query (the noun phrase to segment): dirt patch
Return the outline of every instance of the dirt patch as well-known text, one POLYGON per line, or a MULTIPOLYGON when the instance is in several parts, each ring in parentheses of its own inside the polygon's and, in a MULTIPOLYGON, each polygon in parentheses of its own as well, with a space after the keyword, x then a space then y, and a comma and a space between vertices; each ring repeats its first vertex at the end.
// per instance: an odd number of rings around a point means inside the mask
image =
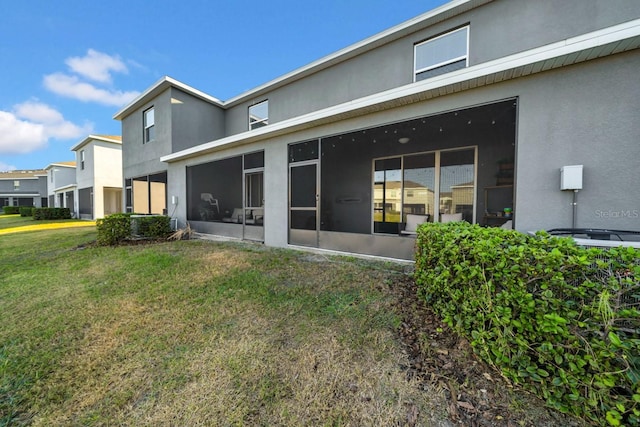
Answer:
POLYGON ((404 276, 391 285, 397 299, 396 308, 402 319, 399 333, 409 355, 410 365, 405 367, 409 379, 418 378, 427 390, 435 384, 445 391, 448 413, 451 420, 462 425, 477 426, 575 426, 585 425, 581 421, 545 407, 544 402, 529 393, 512 387, 498 372, 476 357, 468 341, 448 328, 418 296, 416 284, 410 276, 404 276))

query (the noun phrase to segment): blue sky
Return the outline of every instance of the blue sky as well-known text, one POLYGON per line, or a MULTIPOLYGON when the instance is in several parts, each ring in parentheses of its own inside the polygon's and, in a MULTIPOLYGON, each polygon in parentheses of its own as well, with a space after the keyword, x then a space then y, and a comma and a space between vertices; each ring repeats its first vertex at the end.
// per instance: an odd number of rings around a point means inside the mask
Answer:
POLYGON ((70 148, 90 134, 120 135, 120 122, 111 119, 114 113, 166 74, 223 101, 443 4, 446 0, 328 0, 308 2, 287 0, 263 1, 208 0, 156 1, 128 0, 96 1, 0 0, 0 170, 43 168, 53 162, 75 160, 70 148))

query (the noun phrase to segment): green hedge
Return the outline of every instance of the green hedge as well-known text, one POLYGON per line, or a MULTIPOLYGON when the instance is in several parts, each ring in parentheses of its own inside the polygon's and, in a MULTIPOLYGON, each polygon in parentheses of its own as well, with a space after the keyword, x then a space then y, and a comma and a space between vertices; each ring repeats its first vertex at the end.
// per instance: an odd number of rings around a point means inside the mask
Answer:
POLYGON ((114 245, 126 240, 136 237, 155 239, 167 237, 171 232, 169 216, 133 216, 129 213, 120 213, 107 216, 102 219, 98 219, 96 223, 97 227, 97 242, 101 245, 114 245))
POLYGON ((134 224, 137 224, 137 234, 143 237, 152 238, 165 238, 172 232, 170 224, 170 217, 166 216, 147 216, 134 218, 134 224))
POLYGON ((130 214, 119 213, 110 215, 96 221, 97 231, 97 242, 101 245, 114 245, 126 239, 131 238, 132 234, 131 229, 131 223, 130 214))
POLYGON ((21 217, 29 217, 34 215, 34 212, 33 212, 35 208, 32 206, 21 206, 23 207, 19 207, 19 212, 21 217))
POLYGON ((421 294, 446 323, 470 340, 476 353, 503 373, 505 377, 540 396, 552 407, 599 424, 622 425, 640 425, 640 251, 629 248, 605 250, 578 248, 571 239, 552 237, 545 233, 529 236, 516 231, 482 227, 465 223, 424 224, 418 231, 415 276, 421 294))
POLYGON ((52 208, 49 207, 45 208, 33 208, 33 214, 34 220, 46 220, 67 219, 71 219, 71 213, 69 208, 52 208))
POLYGON ((16 206, 3 206, 3 210, 4 214, 19 214, 20 212, 19 210, 20 208, 16 206))

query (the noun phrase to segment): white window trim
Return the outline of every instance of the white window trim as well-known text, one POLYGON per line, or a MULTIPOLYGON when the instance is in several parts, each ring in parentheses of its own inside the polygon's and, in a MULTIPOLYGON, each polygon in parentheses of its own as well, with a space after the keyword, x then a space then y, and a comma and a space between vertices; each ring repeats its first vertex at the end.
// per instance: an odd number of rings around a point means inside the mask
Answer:
POLYGON ((85 152, 86 151, 82 150, 80 152, 80 169, 83 170, 85 169, 85 152))
POLYGON ((249 106, 247 111, 248 113, 248 122, 249 130, 253 130, 265 126, 269 124, 269 108, 268 104, 269 100, 267 99, 256 103, 249 106), (250 113, 252 108, 259 106, 266 103, 267 105, 267 115, 264 119, 256 120, 252 122, 250 113), (261 124, 263 126, 255 126, 261 124))
POLYGON ((418 75, 427 71, 439 68, 465 59, 465 67, 469 67, 469 42, 470 36, 469 25, 467 25, 454 30, 453 30, 432 38, 423 41, 414 45, 413 81, 416 83, 418 75), (466 50, 465 54, 430 66, 419 69, 416 69, 417 65, 417 49, 421 46, 457 32, 466 30, 466 50))

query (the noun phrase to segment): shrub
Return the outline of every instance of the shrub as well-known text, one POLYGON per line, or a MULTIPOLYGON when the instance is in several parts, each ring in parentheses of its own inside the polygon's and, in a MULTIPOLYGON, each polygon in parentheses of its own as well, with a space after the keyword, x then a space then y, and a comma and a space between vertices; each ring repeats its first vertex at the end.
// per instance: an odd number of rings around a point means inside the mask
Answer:
POLYGON ((170 219, 168 216, 143 216, 134 218, 135 223, 137 223, 137 234, 142 237, 151 238, 165 238, 171 234, 170 219))
POLYGON ((19 212, 21 217, 26 217, 33 216, 33 210, 36 209, 32 206, 22 206, 20 207, 19 208, 19 212))
POLYGON ((109 215, 96 221, 97 231, 97 243, 100 245, 114 245, 132 236, 130 214, 120 213, 109 215))
POLYGON ((167 216, 134 216, 129 213, 119 213, 110 215, 102 219, 98 219, 96 223, 97 227, 97 242, 101 245, 115 245, 123 241, 137 237, 153 239, 166 237, 171 233, 170 224, 170 218, 167 216))
POLYGON ((20 212, 19 210, 20 208, 16 206, 3 206, 3 210, 4 214, 19 214, 20 212))
POLYGON ((52 208, 49 207, 45 208, 33 208, 33 214, 34 220, 46 220, 67 219, 71 219, 71 213, 69 208, 52 208))
POLYGON ((516 231, 482 227, 465 223, 424 224, 418 231, 415 276, 421 294, 446 323, 470 340, 476 353, 503 373, 505 377, 542 397, 553 408, 600 423, 639 425, 640 416, 640 252, 631 248, 604 250, 579 248, 571 239, 552 237, 545 233, 530 237, 516 231))

